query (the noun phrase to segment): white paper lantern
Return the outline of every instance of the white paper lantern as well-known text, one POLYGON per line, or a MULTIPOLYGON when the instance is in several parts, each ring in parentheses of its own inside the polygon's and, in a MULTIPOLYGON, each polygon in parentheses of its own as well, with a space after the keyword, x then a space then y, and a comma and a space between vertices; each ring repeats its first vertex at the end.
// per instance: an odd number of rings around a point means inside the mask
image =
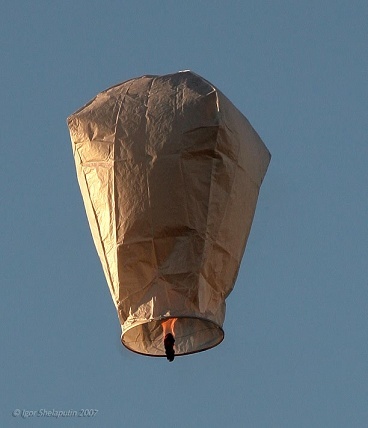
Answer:
MULTIPOLYGON (((122 327, 122 343, 132 351, 153 356, 165 356, 164 338, 175 338, 174 355, 190 354, 211 348, 222 341, 224 334, 222 329, 225 313, 225 299, 233 288, 250 229, 261 184, 270 160, 270 154, 258 135, 247 120, 223 94, 210 83, 193 72, 187 71, 163 76, 143 76, 117 85, 102 92, 68 119, 78 179, 93 237, 122 327)), ((171 345, 166 343, 166 354, 171 345)))

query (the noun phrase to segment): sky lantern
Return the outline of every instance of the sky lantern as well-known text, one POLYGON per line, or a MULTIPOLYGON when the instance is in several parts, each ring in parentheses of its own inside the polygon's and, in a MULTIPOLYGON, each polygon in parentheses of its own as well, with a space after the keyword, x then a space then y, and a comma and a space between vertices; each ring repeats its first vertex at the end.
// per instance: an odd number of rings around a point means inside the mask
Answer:
POLYGON ((219 344, 224 336, 225 299, 233 289, 253 219, 260 187, 270 160, 270 153, 248 121, 220 91, 205 79, 189 70, 162 76, 147 75, 124 82, 105 90, 68 118, 78 180, 93 238, 119 318, 122 330, 121 342, 131 351, 150 356, 166 356, 170 362, 178 355, 185 355, 209 349, 219 344))

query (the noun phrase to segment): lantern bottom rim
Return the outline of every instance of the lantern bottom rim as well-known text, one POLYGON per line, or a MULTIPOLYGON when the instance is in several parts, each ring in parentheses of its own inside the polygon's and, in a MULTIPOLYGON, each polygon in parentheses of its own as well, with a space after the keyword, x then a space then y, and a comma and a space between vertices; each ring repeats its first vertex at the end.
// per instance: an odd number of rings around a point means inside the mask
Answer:
POLYGON ((156 319, 139 321, 123 332, 121 336, 121 341, 124 346, 131 351, 143 355, 155 357, 166 357, 164 342, 165 335, 171 332, 175 340, 174 348, 175 356, 183 356, 208 350, 220 344, 224 338, 224 331, 221 326, 210 320, 205 318, 189 316, 172 316, 156 319), (170 319, 173 327, 167 325, 170 319))

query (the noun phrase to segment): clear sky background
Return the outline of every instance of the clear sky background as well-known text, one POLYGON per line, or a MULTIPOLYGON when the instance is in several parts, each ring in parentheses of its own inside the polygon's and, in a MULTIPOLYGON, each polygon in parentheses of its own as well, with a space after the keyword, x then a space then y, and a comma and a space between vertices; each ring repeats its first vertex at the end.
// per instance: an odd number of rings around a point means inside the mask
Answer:
POLYGON ((368 3, 364 1, 121 1, 6 1, 0 4, 1 150, 0 187, 1 252, 0 263, 1 298, 0 303, 0 427, 48 427, 235 427, 362 428, 368 426, 368 227, 367 121, 368 117, 368 3), (131 354, 120 345, 120 326, 91 237, 76 177, 66 117, 107 87, 142 74, 165 74, 189 68, 214 84, 246 115, 273 155, 262 189, 251 234, 234 291, 228 299, 224 343, 209 351, 177 359, 173 362, 131 354), (13 410, 64 410, 99 409, 94 417, 60 419, 12 417, 13 410))

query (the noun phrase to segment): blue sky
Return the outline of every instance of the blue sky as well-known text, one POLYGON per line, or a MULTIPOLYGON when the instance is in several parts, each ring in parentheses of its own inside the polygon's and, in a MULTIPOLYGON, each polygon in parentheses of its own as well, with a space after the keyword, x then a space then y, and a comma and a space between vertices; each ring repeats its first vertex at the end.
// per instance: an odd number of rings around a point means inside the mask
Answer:
POLYGON ((0 345, 0 426, 76 426, 225 427, 363 427, 368 425, 368 272, 367 253, 368 177, 367 166, 368 72, 368 4, 364 1, 188 1, 183 4, 172 1, 3 1, 0 10, 0 65, 2 89, 0 140, 2 153, 0 185, 1 254, 0 345), (118 320, 89 231, 74 168, 66 117, 102 90, 114 84, 144 74, 164 74, 190 68, 217 86, 249 119, 273 155, 261 192, 253 226, 235 289, 228 299, 224 342, 210 351, 177 359, 173 362, 131 354, 121 346, 118 320), (12 411, 98 409, 95 417, 53 419, 12 417, 12 411))

